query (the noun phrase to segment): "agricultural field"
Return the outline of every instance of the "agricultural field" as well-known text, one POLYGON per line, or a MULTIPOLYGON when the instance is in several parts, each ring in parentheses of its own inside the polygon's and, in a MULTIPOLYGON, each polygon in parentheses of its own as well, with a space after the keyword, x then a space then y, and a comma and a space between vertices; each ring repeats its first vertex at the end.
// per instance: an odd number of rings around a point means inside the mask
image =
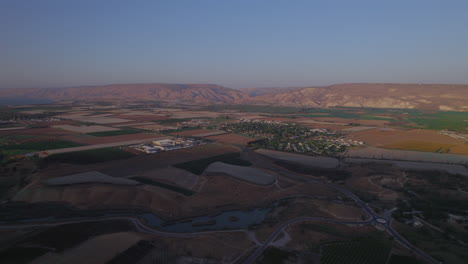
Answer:
POLYGON ((114 130, 110 131, 105 131, 86 133, 89 135, 99 137, 117 136, 120 135, 137 134, 143 132, 140 130, 127 128, 127 129, 114 130))
POLYGON ((421 113, 419 114, 413 114, 408 120, 417 124, 427 129, 437 130, 441 130, 445 129, 449 130, 453 130, 466 133, 468 130, 468 112, 436 112, 438 113, 428 114, 421 113))
POLYGON ((419 151, 437 152, 459 154, 468 154, 468 144, 464 139, 450 137, 432 130, 414 129, 404 129, 379 128, 375 129, 354 132, 348 135, 349 138, 357 140, 364 141, 367 145, 392 149, 412 150, 419 151))
MULTIPOLYGON (((455 147, 457 145, 447 144, 442 144, 433 142, 415 141, 402 141, 402 142, 390 144, 383 145, 383 148, 394 149, 406 150, 423 151, 428 152, 445 153, 449 153, 451 152, 451 148, 455 147)), ((468 153, 462 153, 464 154, 468 154, 468 153)))
POLYGON ((65 125, 54 125, 53 128, 56 128, 74 132, 81 133, 90 133, 99 132, 114 131, 119 130, 118 128, 108 127, 109 126, 93 125, 83 126, 65 125))
POLYGON ((223 143, 228 144, 241 145, 245 145, 254 140, 253 138, 239 135, 233 134, 221 134, 223 135, 207 136, 206 139, 212 140, 223 143))
POLYGON ((14 144, 0 144, 0 153, 7 157, 11 157, 28 153, 47 150, 52 149, 63 149, 71 147, 75 147, 82 146, 82 144, 77 143, 69 141, 61 140, 55 140, 49 139, 51 140, 42 139, 44 140, 30 140, 24 141, 20 143, 14 144))
POLYGON ((126 159, 134 156, 134 154, 115 148, 103 148, 97 149, 63 153, 51 155, 43 159, 45 163, 60 163, 83 164, 89 164, 96 163, 113 160, 126 159))

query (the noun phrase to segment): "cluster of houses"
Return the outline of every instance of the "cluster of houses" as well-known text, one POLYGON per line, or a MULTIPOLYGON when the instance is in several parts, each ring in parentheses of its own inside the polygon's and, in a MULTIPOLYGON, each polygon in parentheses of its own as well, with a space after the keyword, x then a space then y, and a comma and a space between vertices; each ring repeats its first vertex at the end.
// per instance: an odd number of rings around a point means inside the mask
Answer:
POLYGON ((145 153, 152 154, 164 151, 168 151, 195 146, 197 145, 206 144, 206 142, 202 140, 190 138, 176 138, 174 139, 165 139, 155 140, 150 143, 141 144, 135 145, 130 147, 145 153))

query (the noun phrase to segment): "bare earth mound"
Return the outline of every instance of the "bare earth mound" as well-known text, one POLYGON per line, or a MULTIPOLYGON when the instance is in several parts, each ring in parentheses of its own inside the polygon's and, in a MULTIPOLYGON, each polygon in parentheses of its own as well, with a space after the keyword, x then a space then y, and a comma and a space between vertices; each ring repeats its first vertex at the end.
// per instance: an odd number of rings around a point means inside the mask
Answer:
POLYGON ((256 168, 237 166, 224 163, 220 162, 214 162, 204 171, 207 172, 224 173, 239 179, 250 182, 256 184, 264 185, 268 185, 274 182, 275 178, 271 175, 261 170, 256 168))
POLYGON ((260 154, 270 157, 270 158, 282 160, 298 163, 302 165, 310 166, 319 168, 330 169, 338 167, 339 163, 338 159, 327 157, 316 157, 289 153, 277 151, 262 149, 254 151, 260 154))
POLYGON ((122 178, 118 178, 107 175, 96 171, 92 171, 65 176, 53 178, 44 182, 48 185, 65 185, 85 183, 104 183, 124 185, 136 185, 140 183, 133 180, 122 178))
POLYGON ((411 151, 401 150, 393 150, 371 147, 366 148, 352 149, 346 151, 343 156, 347 158, 358 158, 371 159, 390 160, 413 161, 429 162, 440 163, 463 164, 468 164, 468 156, 466 155, 445 154, 426 152, 411 151))

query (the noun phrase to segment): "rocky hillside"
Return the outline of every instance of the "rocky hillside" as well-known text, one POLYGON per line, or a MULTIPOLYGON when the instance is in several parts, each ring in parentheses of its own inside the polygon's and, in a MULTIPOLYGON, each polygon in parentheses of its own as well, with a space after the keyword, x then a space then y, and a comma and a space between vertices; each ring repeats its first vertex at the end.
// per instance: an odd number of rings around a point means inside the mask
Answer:
POLYGON ((117 84, 113 85, 91 86, 66 88, 22 89, 0 89, 0 97, 17 97, 44 98, 58 100, 103 101, 123 100, 124 101, 150 100, 173 101, 199 103, 231 103, 243 99, 246 95, 240 91, 223 87, 218 85, 208 84, 117 84))
POLYGON ((363 107, 388 108, 412 108, 432 110, 457 111, 468 111, 468 85, 423 84, 341 84, 325 87, 314 87, 302 88, 287 92, 262 95, 243 100, 258 103, 281 105, 293 105, 305 107, 322 107, 324 108, 336 106, 363 107))

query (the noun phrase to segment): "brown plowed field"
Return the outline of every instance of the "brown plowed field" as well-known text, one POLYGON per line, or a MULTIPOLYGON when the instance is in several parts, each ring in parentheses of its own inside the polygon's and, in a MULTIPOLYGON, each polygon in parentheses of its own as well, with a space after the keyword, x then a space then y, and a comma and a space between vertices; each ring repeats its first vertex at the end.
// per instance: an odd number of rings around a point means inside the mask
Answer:
POLYGON ((11 134, 20 135, 25 135, 44 136, 59 136, 77 134, 75 133, 70 131, 66 131, 61 129, 51 128, 30 128, 32 129, 11 130, 0 131, 0 136, 5 135, 13 135, 11 134))
POLYGON ((103 144, 119 142, 126 141, 142 139, 149 139, 154 138, 159 136, 156 134, 152 134, 140 133, 138 134, 134 134, 122 135, 102 137, 96 137, 88 135, 69 135, 62 137, 62 139, 71 141, 87 145, 103 144))
POLYGON ((235 144, 244 145, 248 143, 249 142, 255 140, 252 138, 246 137, 234 134, 222 134, 224 135, 219 135, 206 137, 206 139, 214 140, 220 142, 230 144, 235 144))
POLYGON ((200 134, 208 133, 213 131, 214 130, 202 129, 197 129, 193 130, 189 130, 177 132, 171 133, 171 135, 182 136, 192 136, 200 134))

